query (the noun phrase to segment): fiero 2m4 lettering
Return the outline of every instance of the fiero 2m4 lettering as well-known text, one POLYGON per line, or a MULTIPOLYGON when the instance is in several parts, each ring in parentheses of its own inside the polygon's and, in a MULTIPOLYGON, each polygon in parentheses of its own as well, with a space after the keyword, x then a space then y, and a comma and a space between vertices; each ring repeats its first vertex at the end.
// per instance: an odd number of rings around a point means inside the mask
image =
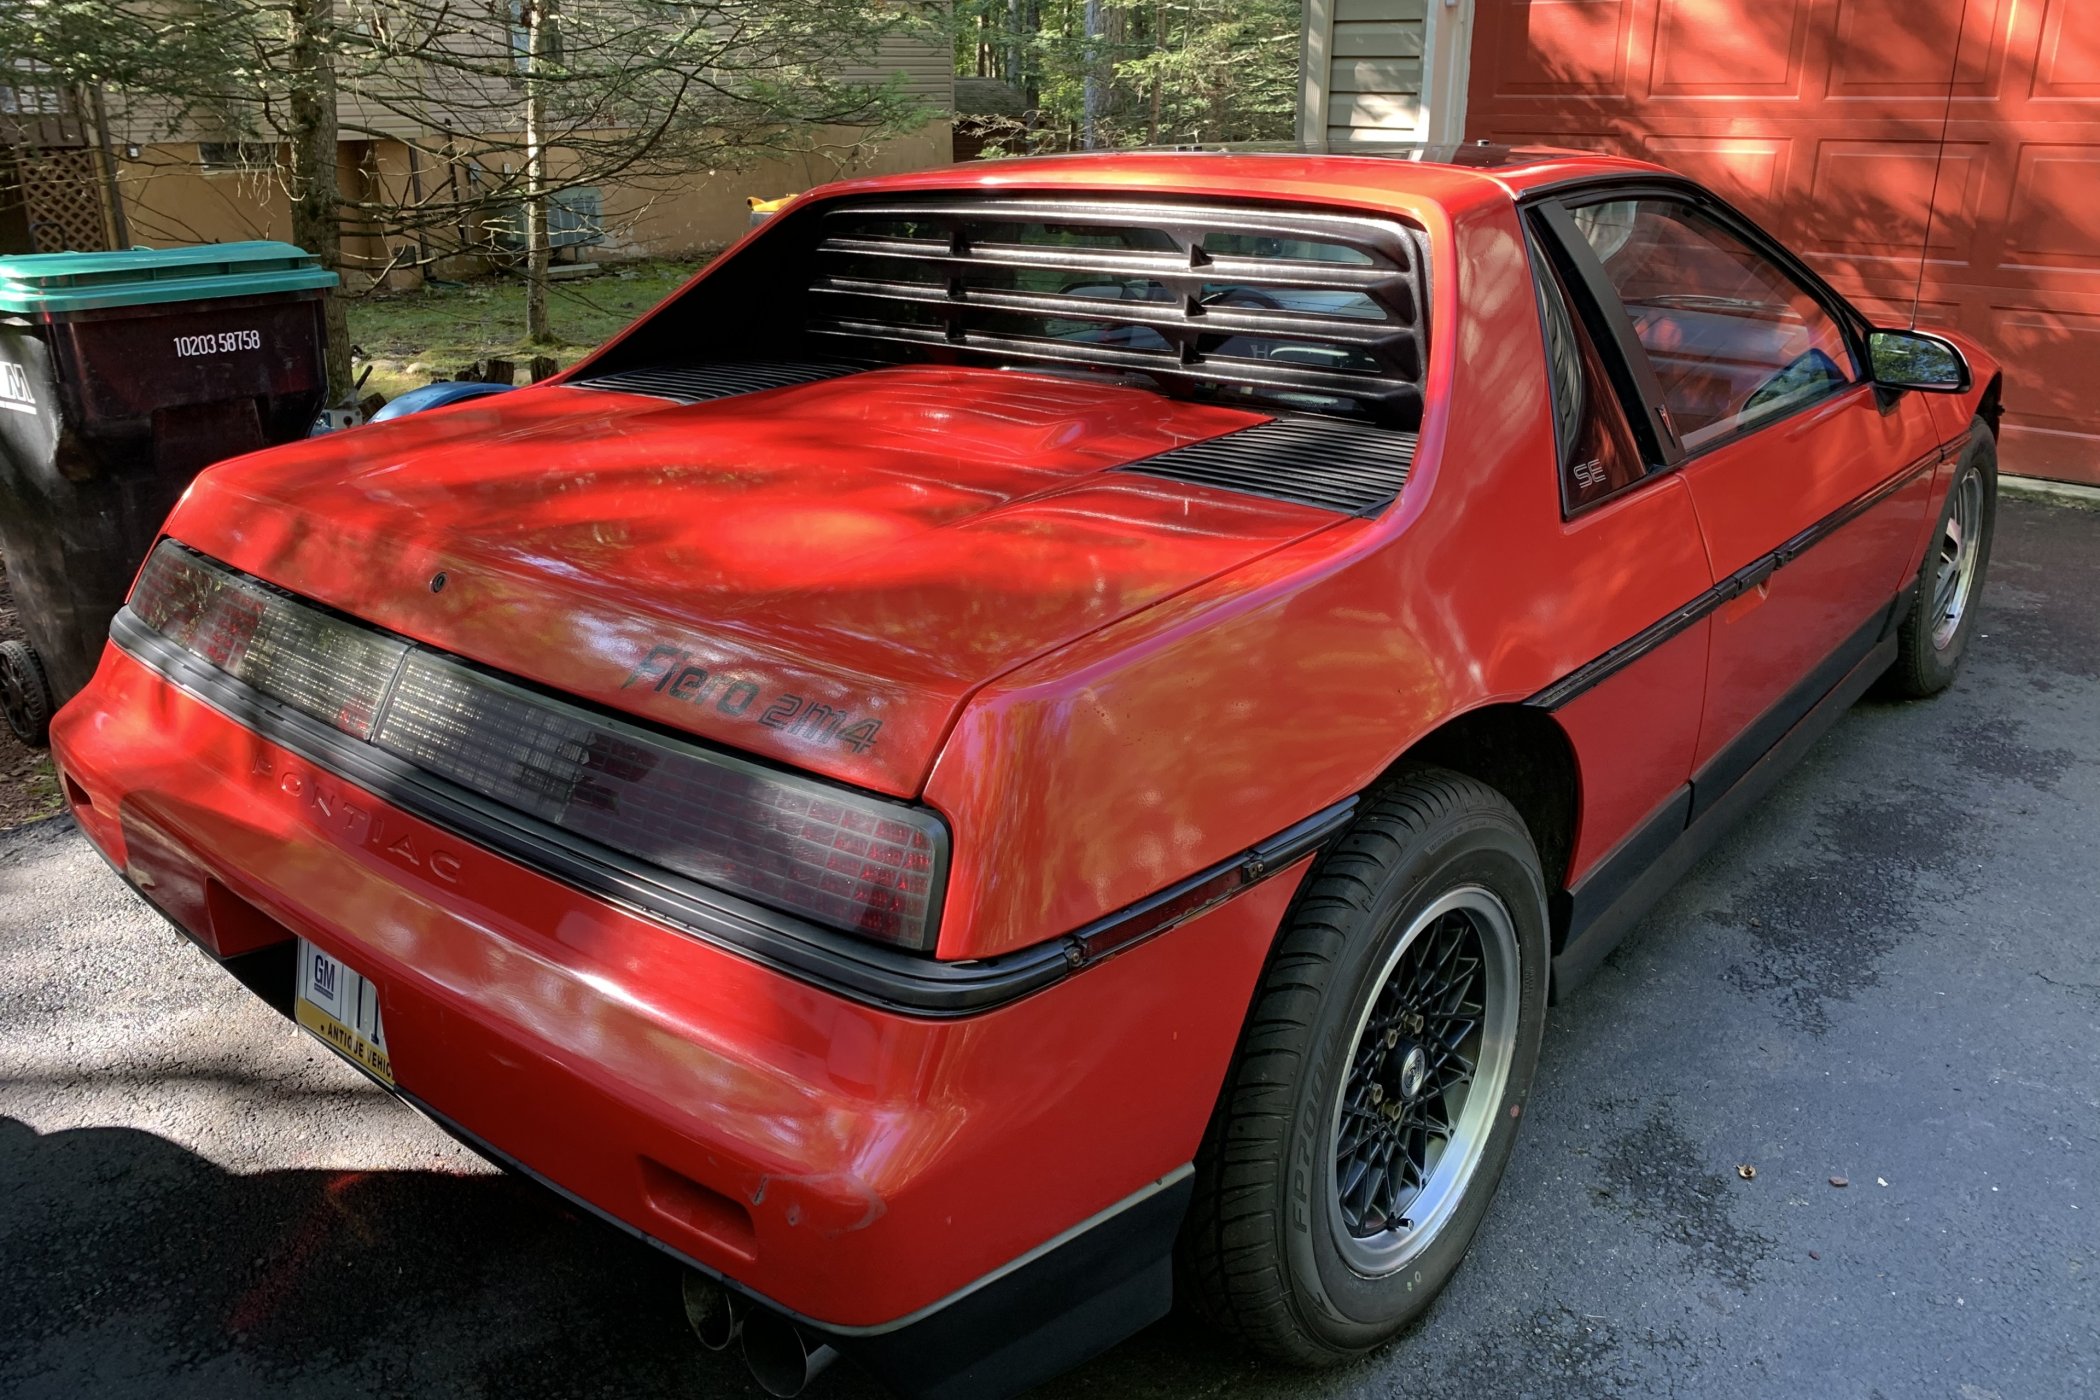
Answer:
POLYGON ((666 644, 653 647, 624 681, 622 689, 645 684, 651 691, 694 706, 709 705, 723 718, 749 720, 803 739, 837 742, 860 754, 875 744, 882 722, 790 693, 771 692, 759 681, 746 676, 726 675, 695 663, 689 652, 666 644))

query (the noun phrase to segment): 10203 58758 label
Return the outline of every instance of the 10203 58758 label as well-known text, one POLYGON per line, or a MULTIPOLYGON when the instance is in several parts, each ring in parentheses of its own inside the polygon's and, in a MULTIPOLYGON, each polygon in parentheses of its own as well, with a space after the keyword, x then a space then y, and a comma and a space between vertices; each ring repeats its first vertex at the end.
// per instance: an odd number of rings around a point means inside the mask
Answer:
POLYGON ((254 329, 237 329, 226 331, 173 337, 174 352, 178 358, 191 358, 259 350, 261 346, 260 332, 254 329))

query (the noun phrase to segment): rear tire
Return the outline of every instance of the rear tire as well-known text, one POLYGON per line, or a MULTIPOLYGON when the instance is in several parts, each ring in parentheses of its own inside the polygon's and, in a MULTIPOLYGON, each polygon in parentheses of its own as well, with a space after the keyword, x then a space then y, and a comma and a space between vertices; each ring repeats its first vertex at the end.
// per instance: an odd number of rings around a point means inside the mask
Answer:
POLYGON ((1299 1365, 1331 1365, 1380 1345, 1418 1317, 1456 1271, 1498 1184, 1536 1068, 1547 990, 1547 896, 1535 847, 1520 816, 1498 792, 1458 773, 1423 767, 1374 797, 1315 871, 1281 933, 1196 1166, 1195 1196, 1181 1246, 1184 1282, 1204 1311, 1265 1357, 1299 1365))
POLYGON ((1956 677, 1977 624, 1978 608, 1991 554, 1997 494, 1997 444, 1983 420, 1972 421, 1971 438, 1934 529, 1905 618, 1898 631, 1899 654, 1883 681, 1884 691, 1898 698, 1924 698, 1946 689, 1956 677))
POLYGON ((24 642, 10 640, 0 644, 0 711, 4 711, 8 726, 20 742, 31 748, 42 748, 48 745, 50 718, 54 709, 44 669, 34 651, 24 642))

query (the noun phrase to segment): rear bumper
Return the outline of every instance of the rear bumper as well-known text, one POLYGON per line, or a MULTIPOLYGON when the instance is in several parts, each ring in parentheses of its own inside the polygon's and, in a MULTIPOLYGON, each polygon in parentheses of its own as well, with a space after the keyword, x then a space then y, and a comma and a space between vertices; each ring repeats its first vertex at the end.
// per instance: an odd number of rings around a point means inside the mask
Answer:
MULTIPOLYGON (((933 1019, 868 1005, 826 991, 510 861, 397 808, 259 736, 113 646, 87 690, 54 722, 53 749, 82 829, 118 870, 209 952, 238 962, 302 935, 378 981, 392 1058, 403 1094, 472 1142, 686 1260, 863 1349, 1019 1293, 1036 1314, 1057 1310, 1041 1282, 1067 1274, 1111 1291, 1129 1285, 1164 1307, 1164 1261, 1192 1160, 1272 936, 1307 860, 1153 939, 1034 994, 973 1016, 933 1019), (1119 1263, 1072 1268, 1074 1243, 1127 1238, 1119 1263)), ((1132 1294, 1106 1341, 1144 1324, 1132 1294)))

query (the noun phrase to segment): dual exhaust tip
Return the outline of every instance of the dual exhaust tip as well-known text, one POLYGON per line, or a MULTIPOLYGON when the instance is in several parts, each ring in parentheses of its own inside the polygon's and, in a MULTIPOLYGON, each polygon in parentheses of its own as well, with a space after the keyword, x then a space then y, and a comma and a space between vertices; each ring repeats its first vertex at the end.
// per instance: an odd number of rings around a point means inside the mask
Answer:
POLYGON ((717 1354, 738 1348, 755 1382, 770 1396, 796 1397, 838 1357, 831 1346, 814 1342, 793 1321, 690 1269, 684 1275, 682 1291, 686 1316, 699 1343, 717 1354))

